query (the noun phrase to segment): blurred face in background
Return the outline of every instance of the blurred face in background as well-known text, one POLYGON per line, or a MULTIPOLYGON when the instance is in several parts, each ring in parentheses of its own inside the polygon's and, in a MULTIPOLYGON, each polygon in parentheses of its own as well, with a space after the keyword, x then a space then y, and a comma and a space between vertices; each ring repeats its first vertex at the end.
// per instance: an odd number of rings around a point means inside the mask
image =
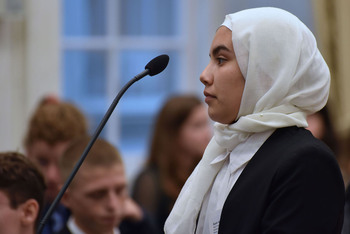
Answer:
POLYGON ((42 172, 44 176, 46 182, 47 190, 46 188, 45 198, 47 202, 52 202, 57 195, 62 185, 62 181, 60 172, 59 167, 59 161, 63 153, 67 147, 69 143, 67 142, 60 142, 53 145, 50 145, 44 141, 38 140, 33 143, 27 150, 27 154, 30 159, 37 164, 37 165, 42 172))
POLYGON ((0 234, 34 234, 35 230, 35 223, 37 219, 39 211, 39 205, 35 199, 29 199, 15 207, 11 207, 11 202, 8 196, 8 194, 0 190, 0 234))
POLYGON ((307 129, 311 131, 314 136, 319 139, 321 139, 323 138, 326 131, 325 128, 325 123, 323 118, 321 114, 319 113, 315 113, 308 116, 307 115, 307 119, 308 125, 309 125, 307 129))
POLYGON ((183 163, 185 167, 193 167, 193 163, 197 164, 201 158, 203 154, 205 149, 209 142, 212 136, 212 132, 206 107, 203 105, 196 106, 185 122, 182 126, 179 133, 179 147, 184 154, 179 155, 184 157, 178 161, 183 163))
POLYGON ((123 166, 119 164, 109 166, 107 167, 102 166, 94 167, 88 165, 84 169, 84 165, 77 174, 71 185, 66 192, 62 201, 72 212, 75 222, 81 229, 87 233, 112 233, 112 230, 120 224, 125 212, 125 201, 128 196, 127 191, 127 183, 123 166))
POLYGON ((4 192, 0 191, 0 233, 6 234, 10 234, 19 233, 20 227, 20 210, 18 209, 14 209, 10 207, 10 202, 7 196, 4 192))

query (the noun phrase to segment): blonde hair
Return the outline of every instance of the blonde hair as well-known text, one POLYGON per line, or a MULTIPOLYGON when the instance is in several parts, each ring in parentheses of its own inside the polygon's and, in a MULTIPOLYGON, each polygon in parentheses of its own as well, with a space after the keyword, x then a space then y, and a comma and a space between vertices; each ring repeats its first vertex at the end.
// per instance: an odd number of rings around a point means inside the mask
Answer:
MULTIPOLYGON (((105 140, 101 139, 97 139, 94 143, 84 161, 82 167, 87 167, 91 168, 100 167, 109 167, 117 165, 123 165, 123 161, 119 152, 114 146, 105 140)), ((71 143, 63 154, 59 164, 62 177, 65 181, 68 178, 75 166, 75 165, 80 158, 86 147, 89 143, 92 138, 85 136, 71 142, 71 143)))

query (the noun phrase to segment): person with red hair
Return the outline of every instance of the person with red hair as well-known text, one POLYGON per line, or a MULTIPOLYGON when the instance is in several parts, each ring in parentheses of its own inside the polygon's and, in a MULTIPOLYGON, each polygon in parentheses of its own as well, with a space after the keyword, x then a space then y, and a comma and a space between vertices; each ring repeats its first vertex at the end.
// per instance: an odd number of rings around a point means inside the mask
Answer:
MULTIPOLYGON (((63 153, 71 141, 77 138, 84 136, 88 134, 88 126, 87 121, 83 113, 72 103, 59 100, 57 97, 51 95, 43 98, 38 105, 31 116, 26 134, 24 138, 24 144, 28 158, 34 162, 43 173, 46 183, 47 189, 45 193, 45 201, 44 212, 47 210, 57 195, 63 183, 59 170, 59 161, 63 153)), ((58 231, 62 229, 70 214, 68 210, 61 204, 59 204, 44 227, 42 234, 50 234, 58 231)))

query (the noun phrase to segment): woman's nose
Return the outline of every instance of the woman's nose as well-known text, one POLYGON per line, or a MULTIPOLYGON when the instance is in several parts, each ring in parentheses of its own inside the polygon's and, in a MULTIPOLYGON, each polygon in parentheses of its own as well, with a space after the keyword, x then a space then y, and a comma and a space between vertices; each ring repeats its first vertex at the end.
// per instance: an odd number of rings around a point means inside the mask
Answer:
POLYGON ((211 79, 212 81, 210 73, 210 64, 207 65, 207 66, 202 72, 200 76, 200 80, 202 84, 203 83, 206 86, 210 84, 211 84, 211 79))

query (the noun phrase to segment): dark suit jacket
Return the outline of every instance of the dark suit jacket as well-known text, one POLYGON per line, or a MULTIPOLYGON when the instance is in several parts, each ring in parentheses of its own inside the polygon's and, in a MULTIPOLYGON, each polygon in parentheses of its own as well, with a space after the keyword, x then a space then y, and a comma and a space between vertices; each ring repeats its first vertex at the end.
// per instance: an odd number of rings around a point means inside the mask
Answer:
POLYGON ((222 212, 219 229, 219 233, 246 234, 332 234, 341 232, 343 219, 344 197, 344 185, 338 164, 334 155, 328 147, 320 141, 314 138, 310 132, 302 128, 290 127, 276 130, 261 147, 247 165, 226 199, 222 212))
POLYGON ((347 186, 345 198, 344 215, 344 221, 343 225, 342 234, 349 234, 350 232, 350 185, 348 184, 347 186))
POLYGON ((61 231, 55 234, 72 234, 68 228, 66 224, 62 230, 59 230, 61 231))

